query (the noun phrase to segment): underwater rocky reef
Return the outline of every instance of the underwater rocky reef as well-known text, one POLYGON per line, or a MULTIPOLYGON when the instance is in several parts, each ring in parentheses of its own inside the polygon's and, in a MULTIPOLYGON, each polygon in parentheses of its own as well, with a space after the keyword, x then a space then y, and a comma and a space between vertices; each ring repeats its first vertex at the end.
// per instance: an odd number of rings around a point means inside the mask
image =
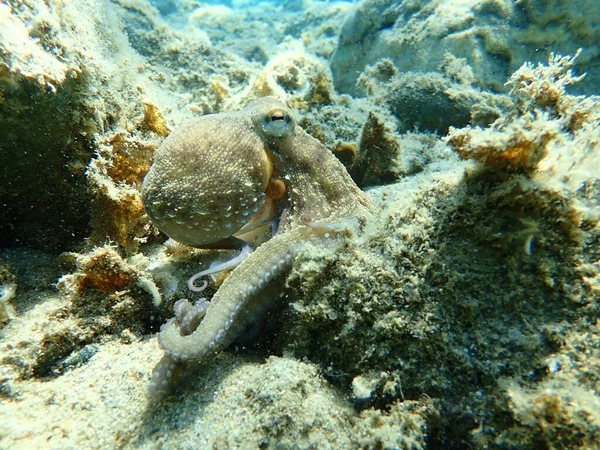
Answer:
MULTIPOLYGON (((258 3, 240 0, 221 2, 123 0, 7 0, 0 9, 0 448, 391 448, 414 449, 491 448, 589 449, 598 446, 600 429, 598 300, 600 292, 600 63, 600 7, 597 2, 444 0, 335 2, 310 0, 258 3), (140 188, 164 139, 188 121, 209 114, 238 111, 260 97, 274 97, 293 112, 295 123, 337 158, 370 201, 369 214, 341 214, 332 222, 301 218, 323 238, 299 240, 290 269, 267 284, 275 304, 226 349, 202 364, 185 364, 163 398, 146 397, 153 370, 162 356, 156 336, 179 300, 211 299, 229 277, 227 271, 212 278, 203 294, 190 291, 186 280, 199 271, 235 256, 236 250, 195 248, 173 243, 146 214, 140 188)), ((328 179, 324 161, 302 169, 316 180, 328 179)))

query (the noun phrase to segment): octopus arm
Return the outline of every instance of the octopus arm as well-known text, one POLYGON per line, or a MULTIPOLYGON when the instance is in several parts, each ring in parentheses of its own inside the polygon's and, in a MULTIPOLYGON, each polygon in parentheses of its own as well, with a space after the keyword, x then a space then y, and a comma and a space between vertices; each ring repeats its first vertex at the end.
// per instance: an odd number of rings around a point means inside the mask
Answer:
POLYGON ((285 174, 291 186, 290 190, 291 208, 282 222, 282 230, 286 230, 290 223, 296 224, 301 223, 301 215, 305 214, 316 220, 325 220, 334 221, 363 214, 372 209, 372 204, 367 195, 358 188, 338 159, 316 139, 303 130, 298 128, 292 136, 288 136, 278 140, 271 140, 270 147, 274 149, 278 168, 285 174))
POLYGON ((288 269, 298 251, 299 245, 309 239, 314 233, 310 227, 299 227, 285 234, 277 236, 263 244, 244 260, 225 281, 213 298, 204 318, 195 331, 188 335, 183 335, 180 324, 176 318, 171 319, 164 325, 159 334, 159 343, 167 356, 176 361, 205 360, 227 347, 250 322, 268 307, 273 297, 267 288, 274 280, 288 269))

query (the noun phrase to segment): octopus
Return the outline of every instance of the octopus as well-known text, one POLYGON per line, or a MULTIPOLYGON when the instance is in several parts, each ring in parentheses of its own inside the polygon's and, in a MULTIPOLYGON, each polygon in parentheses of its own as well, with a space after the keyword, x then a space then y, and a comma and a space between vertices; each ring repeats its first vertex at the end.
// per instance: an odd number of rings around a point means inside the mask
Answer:
MULTIPOLYGON (((154 370, 148 393, 152 399, 167 392, 171 377, 188 364, 205 362, 232 343, 244 329, 256 321, 272 303, 291 264, 305 242, 329 240, 350 219, 364 217, 371 208, 371 201, 356 185, 344 167, 328 149, 297 125, 291 110, 275 99, 263 98, 254 101, 239 111, 206 115, 186 123, 168 136, 156 152, 155 159, 141 186, 144 206, 152 222, 175 242, 201 248, 236 248, 241 250, 239 257, 226 266, 236 266, 209 302, 202 299, 193 304, 181 299, 174 305, 175 316, 162 326, 157 340, 165 354, 154 370)), ((202 271, 187 282, 192 291, 201 291, 205 285, 196 287, 195 280, 211 271, 202 271)))

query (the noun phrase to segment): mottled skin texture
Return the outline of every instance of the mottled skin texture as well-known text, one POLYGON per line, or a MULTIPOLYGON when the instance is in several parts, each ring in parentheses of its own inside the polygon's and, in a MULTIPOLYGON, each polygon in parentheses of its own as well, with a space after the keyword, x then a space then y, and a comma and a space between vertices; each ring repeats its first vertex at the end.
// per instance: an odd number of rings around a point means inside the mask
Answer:
POLYGON ((263 202, 263 193, 271 175, 271 164, 265 152, 263 143, 253 131, 252 122, 247 118, 240 120, 240 113, 225 113, 216 115, 209 115, 189 122, 170 135, 164 142, 157 153, 151 169, 144 180, 142 191, 146 210, 155 225, 176 241, 188 245, 198 246, 223 240, 236 232, 254 216, 263 202))
POLYGON ((328 225, 366 214, 370 205, 369 199, 354 183, 341 163, 322 144, 296 125, 289 108, 272 99, 261 99, 234 113, 217 114, 200 118, 184 126, 170 136, 159 150, 154 164, 144 182, 142 193, 149 215, 158 227, 174 239, 186 244, 199 245, 216 242, 234 234, 252 215, 243 215, 265 201, 264 191, 270 177, 275 173, 285 179, 286 189, 278 211, 282 211, 278 233, 260 246, 232 272, 213 297, 203 319, 195 330, 189 333, 181 329, 182 317, 170 319, 162 328, 158 341, 166 354, 155 369, 150 389, 152 397, 162 393, 177 366, 187 361, 204 361, 231 343, 243 329, 265 310, 273 296, 275 281, 286 273, 301 244, 310 240, 329 239, 331 229, 328 225), (204 216, 198 211, 211 213, 204 216))

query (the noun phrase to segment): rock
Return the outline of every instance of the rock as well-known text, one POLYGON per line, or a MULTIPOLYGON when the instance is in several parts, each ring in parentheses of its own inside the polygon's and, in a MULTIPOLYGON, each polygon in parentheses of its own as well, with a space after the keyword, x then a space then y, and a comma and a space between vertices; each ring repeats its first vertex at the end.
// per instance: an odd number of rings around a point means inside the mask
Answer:
POLYGON ((586 47, 586 57, 578 61, 577 72, 588 72, 588 80, 576 88, 581 92, 590 93, 598 92, 600 71, 593 62, 600 53, 599 35, 600 26, 595 19, 600 13, 600 4, 592 0, 586 0, 575 9, 560 1, 527 0, 516 4, 504 0, 468 1, 443 0, 434 2, 427 0, 396 1, 388 0, 363 0, 347 17, 340 34, 338 45, 331 59, 331 65, 335 86, 340 92, 357 94, 356 81, 367 65, 372 65, 383 58, 390 58, 401 72, 428 72, 438 70, 446 52, 465 59, 472 68, 477 87, 503 92, 505 79, 525 61, 545 61, 549 52, 573 53, 580 47, 586 47), (584 16, 579 11, 586 11, 584 16))

